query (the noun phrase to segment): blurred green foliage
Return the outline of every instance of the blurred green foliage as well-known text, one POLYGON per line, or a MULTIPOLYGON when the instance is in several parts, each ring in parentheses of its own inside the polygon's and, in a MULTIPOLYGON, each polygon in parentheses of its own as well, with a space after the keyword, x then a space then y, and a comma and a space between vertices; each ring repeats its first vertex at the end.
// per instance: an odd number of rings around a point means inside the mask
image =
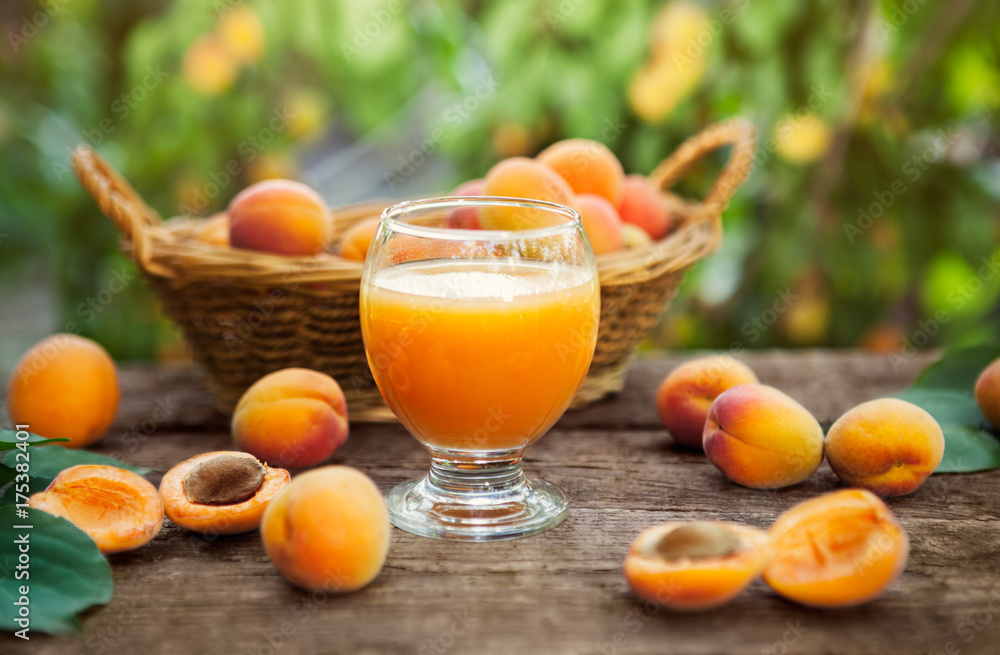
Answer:
MULTIPOLYGON (((724 249, 690 273, 672 311, 651 338, 652 347, 702 347, 864 344, 882 352, 932 344, 997 341, 1000 290, 1000 168, 997 113, 1000 98, 1000 7, 988 0, 936 4, 913 0, 752 3, 747 0, 660 3, 635 0, 499 0, 488 2, 373 0, 146 0, 131 3, 90 0, 15 0, 0 10, 7 42, 0 48, 0 230, 0 273, 43 257, 61 298, 61 328, 71 320, 119 357, 154 357, 172 334, 142 282, 110 283, 135 271, 117 251, 115 230, 80 189, 69 168, 68 151, 81 141, 96 146, 163 215, 216 212, 245 184, 270 176, 294 177, 328 149, 349 142, 375 144, 405 161, 414 128, 434 140, 431 157, 450 163, 448 184, 479 176, 502 156, 534 153, 555 140, 573 135, 605 141, 631 171, 647 173, 687 137, 713 121, 740 114, 757 124, 761 143, 752 175, 726 211, 724 249)), ((694 167, 677 191, 693 197, 707 192, 727 153, 721 152, 694 167)), ((416 188, 398 170, 385 176, 390 191, 401 195, 434 192, 442 187, 416 188)))

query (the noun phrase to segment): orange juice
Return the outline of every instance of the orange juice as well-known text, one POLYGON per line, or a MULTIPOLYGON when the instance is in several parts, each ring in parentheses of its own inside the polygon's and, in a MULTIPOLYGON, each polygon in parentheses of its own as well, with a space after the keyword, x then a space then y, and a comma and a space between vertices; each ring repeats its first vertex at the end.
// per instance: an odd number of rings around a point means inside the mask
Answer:
POLYGON ((540 436, 561 416, 584 379, 594 351, 599 317, 599 284, 592 274, 582 267, 501 260, 436 261, 401 264, 377 272, 361 295, 362 328, 373 376, 388 405, 411 433, 428 446, 463 451, 498 451, 522 448, 540 436))

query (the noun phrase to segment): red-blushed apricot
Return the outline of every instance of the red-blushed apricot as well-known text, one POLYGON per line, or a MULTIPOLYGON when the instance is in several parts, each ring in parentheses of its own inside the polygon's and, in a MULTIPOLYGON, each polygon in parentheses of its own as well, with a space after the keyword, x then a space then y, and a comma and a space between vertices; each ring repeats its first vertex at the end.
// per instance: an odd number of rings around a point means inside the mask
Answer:
POLYGON ((270 503, 264 513, 261 530, 264 547, 276 569, 291 583, 308 590, 343 592, 355 591, 369 584, 380 572, 388 552, 391 527, 382 494, 368 476, 353 468, 341 466, 327 466, 297 476, 270 503))
POLYGON ((119 389, 114 362, 105 350, 95 342, 72 334, 55 334, 35 344, 18 361, 8 382, 6 405, 11 424, 26 424, 33 433, 49 438, 68 438, 70 442, 61 442, 66 448, 82 448, 100 439, 114 420, 119 402, 119 389))
POLYGON ((701 449, 706 421, 712 404, 721 393, 738 385, 758 382, 757 377, 749 367, 729 356, 720 355, 692 360, 680 365, 664 378, 657 391, 656 402, 661 421, 677 443, 687 447, 701 449))
MULTIPOLYGON (((517 157, 499 161, 486 176, 485 195, 546 201, 570 207, 576 208, 576 197, 566 181, 548 166, 527 158, 517 157)), ((480 209, 479 216, 482 227, 489 230, 524 230, 560 224, 566 221, 564 217, 553 212, 527 207, 485 206, 480 209)))
POLYGON ((845 413, 831 427, 826 438, 826 457, 832 469, 848 485, 866 488, 881 496, 904 495, 916 491, 939 465, 943 457, 945 443, 941 427, 929 413, 916 405, 899 399, 885 398, 863 403, 845 413))
POLYGON ((289 368, 266 375, 251 386, 240 399, 232 417, 232 431, 237 447, 264 461, 284 467, 298 468, 311 466, 326 461, 347 440, 349 429, 345 396, 336 381, 328 375, 307 369, 289 368))
POLYGON ((241 191, 230 203, 227 211, 230 221, 230 244, 234 247, 288 255, 314 255, 327 249, 331 241, 333 229, 333 217, 322 198, 314 190, 302 183, 283 179, 274 179, 257 183, 241 191))
POLYGON ((624 178, 622 186, 622 197, 617 209, 623 222, 636 225, 646 231, 652 239, 658 240, 664 237, 670 230, 670 216, 657 188, 645 177, 638 175, 629 175, 624 178))
POLYGON ((159 531, 162 524, 163 508, 155 487, 139 475, 121 468, 99 465, 77 465, 61 471, 44 491, 31 495, 27 504, 31 507, 68 520, 92 538, 102 553, 109 554, 135 549, 151 541, 159 531))
POLYGON ((341 237, 339 253, 341 257, 357 261, 364 261, 367 255, 370 244, 378 228, 380 220, 377 216, 354 223, 341 237))
POLYGON ((770 534, 775 546, 775 557, 764 573, 764 581, 779 594, 798 603, 818 607, 844 607, 871 601, 886 591, 905 568, 909 551, 909 542, 905 531, 882 501, 867 490, 849 489, 826 494, 800 503, 783 514, 771 527, 770 534))
POLYGON ((197 240, 209 244, 222 247, 229 246, 229 219, 227 214, 220 212, 206 219, 200 231, 197 236, 197 240))
POLYGON ((710 461, 732 481, 747 487, 762 489, 780 488, 801 482, 815 472, 823 458, 824 438, 822 429, 814 417, 801 405, 785 394, 771 387, 758 384, 742 384, 723 392, 712 404, 704 427, 703 448, 710 461))
MULTIPOLYGON (((483 229, 479 217, 479 209, 475 207, 462 207, 452 211, 446 223, 448 227, 460 229, 483 229)), ((455 196, 484 196, 486 185, 485 179, 473 179, 458 186, 450 195, 455 196)))
POLYGON ((583 226, 595 254, 601 254, 621 250, 625 245, 621 221, 614 207, 603 197, 591 194, 581 194, 577 197, 578 207, 583 226))
POLYGON ((229 451, 216 451, 199 455, 177 464, 164 475, 159 490, 166 516, 180 527, 199 533, 215 535, 243 533, 258 528, 267 505, 291 480, 287 470, 267 466, 248 453, 229 451))
POLYGON ((556 171, 569 185, 576 194, 592 194, 600 196, 610 202, 613 207, 617 206, 621 200, 624 171, 620 162, 611 150, 597 141, 577 138, 559 141, 550 146, 537 155, 536 159, 556 171))
POLYGON ((1000 429, 1000 359, 997 359, 985 368, 978 378, 975 387, 975 397, 980 410, 983 415, 992 425, 1000 429))
POLYGON ((733 599, 761 574, 773 558, 773 548, 768 534, 750 526, 722 522, 696 521, 667 523, 644 530, 633 544, 625 562, 625 574, 631 588, 638 597, 678 610, 699 610, 719 606, 733 599))
POLYGON ((653 240, 646 231, 636 225, 628 223, 622 223, 622 231, 625 248, 638 248, 652 244, 653 240))

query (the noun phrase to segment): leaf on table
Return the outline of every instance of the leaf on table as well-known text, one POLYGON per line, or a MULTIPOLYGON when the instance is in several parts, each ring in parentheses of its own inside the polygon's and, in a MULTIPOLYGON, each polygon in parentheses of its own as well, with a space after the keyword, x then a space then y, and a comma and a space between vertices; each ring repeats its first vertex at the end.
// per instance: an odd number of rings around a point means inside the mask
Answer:
POLYGON ((71 440, 64 438, 56 438, 48 439, 35 434, 29 433, 27 440, 17 439, 16 435, 18 431, 14 430, 0 429, 0 451, 6 451, 16 449, 19 443, 28 443, 30 447, 36 447, 61 442, 67 442, 71 440))
POLYGON ((1000 441, 990 432, 984 429, 985 421, 971 392, 945 388, 912 388, 893 396, 917 405, 929 412, 941 426, 945 440, 944 458, 934 473, 958 473, 991 470, 1000 468, 1000 441))
MULTIPOLYGON (((28 474, 32 477, 54 478, 60 471, 73 466, 84 464, 91 464, 112 466, 129 470, 139 475, 146 475, 151 469, 126 463, 111 457, 83 450, 72 450, 64 448, 45 448, 30 450, 28 474)), ((15 468, 18 452, 8 452, 1 461, 6 467, 15 468)))
POLYGON ((962 348, 949 349, 940 360, 930 365, 923 371, 914 384, 913 388, 931 388, 965 390, 971 393, 980 374, 991 362, 1000 357, 1000 345, 989 344, 962 348))
POLYGON ((14 603, 21 597, 20 586, 28 586, 30 630, 49 633, 80 633, 80 627, 75 615, 91 606, 110 602, 112 595, 112 579, 109 565, 92 540, 67 520, 39 511, 29 510, 28 519, 17 519, 14 506, 0 507, 0 556, 3 568, 11 573, 0 578, 0 601, 5 609, 0 615, 0 628, 11 632, 22 628, 15 622, 14 603), (17 541, 23 535, 28 535, 29 560, 28 579, 16 579, 19 551, 17 541), (26 524, 33 528, 16 530, 13 526, 26 524))

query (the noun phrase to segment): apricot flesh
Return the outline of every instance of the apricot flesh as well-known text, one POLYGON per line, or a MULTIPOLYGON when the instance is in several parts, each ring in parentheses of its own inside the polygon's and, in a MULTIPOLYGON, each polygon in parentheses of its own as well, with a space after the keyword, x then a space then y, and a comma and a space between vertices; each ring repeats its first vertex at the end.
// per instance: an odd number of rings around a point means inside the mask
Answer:
POLYGON ((813 498, 791 508, 774 523, 770 531, 776 550, 775 558, 764 573, 764 581, 780 595, 801 604, 819 607, 845 607, 871 601, 887 590, 905 568, 909 550, 909 542, 905 531, 882 501, 868 490, 848 489, 813 498))
POLYGON ((597 195, 611 203, 614 208, 621 200, 624 171, 620 162, 610 149, 596 141, 578 138, 563 140, 553 144, 537 155, 536 159, 554 170, 567 182, 574 193, 579 194, 587 193, 597 195))
POLYGON ((357 222, 345 231, 341 238, 339 253, 341 257, 359 262, 365 260, 372 240, 378 228, 380 220, 377 216, 357 222))
POLYGON ((757 382, 758 378, 748 366, 728 355, 699 358, 683 363, 666 376, 659 386, 656 397, 657 409, 662 422, 678 444, 691 448, 701 449, 706 421, 712 404, 721 393, 737 385, 757 382))
POLYGON ((140 547, 153 539, 162 527, 163 508, 155 487, 139 475, 121 468, 99 465, 79 465, 65 469, 59 473, 45 490, 30 496, 28 503, 30 507, 67 519, 93 539, 100 551, 105 554, 123 552, 140 547))
POLYGON ((229 235, 230 244, 234 247, 288 255, 314 255, 326 250, 331 242, 333 231, 333 216, 320 195, 305 184, 285 179, 273 179, 257 183, 245 189, 232 199, 227 210, 230 224, 229 235))
POLYGON ((119 401, 119 387, 114 362, 105 350, 95 342, 72 334, 56 334, 42 340, 30 348, 16 364, 8 384, 6 406, 11 423, 26 425, 34 433, 47 438, 68 438, 70 442, 61 442, 66 448, 82 448, 100 439, 114 421, 119 401))
POLYGON ((174 466, 164 476, 159 490, 166 516, 180 527, 199 533, 217 535, 242 533, 256 529, 260 526, 263 514, 269 502, 290 482, 288 470, 263 465, 251 454, 232 451, 216 451, 198 455, 174 466), (231 459, 244 459, 248 466, 233 466, 231 459), (214 479, 210 469, 214 463, 216 468, 214 479), (254 474, 255 470, 263 475, 254 474))
POLYGON ((261 532, 265 549, 275 567, 289 582, 304 589, 343 592, 355 591, 369 584, 382 569, 389 547, 391 526, 382 494, 368 476, 353 468, 342 466, 327 466, 298 475, 268 506, 264 513, 261 532))
POLYGON ((1000 428, 1000 359, 997 359, 985 368, 978 378, 975 387, 975 398, 982 414, 994 427, 1000 428))
POLYGON ((773 550, 768 533, 750 526, 721 522, 697 521, 684 523, 672 522, 644 530, 633 544, 625 563, 626 578, 635 594, 645 600, 653 601, 676 610, 699 610, 719 606, 733 599, 761 574, 773 558, 773 550))
POLYGON ((942 429, 930 414, 916 405, 899 399, 883 398, 861 404, 844 414, 831 427, 826 438, 826 457, 831 467, 841 480, 850 485, 866 488, 881 496, 897 496, 915 492, 935 470, 942 460, 945 444, 942 429))

